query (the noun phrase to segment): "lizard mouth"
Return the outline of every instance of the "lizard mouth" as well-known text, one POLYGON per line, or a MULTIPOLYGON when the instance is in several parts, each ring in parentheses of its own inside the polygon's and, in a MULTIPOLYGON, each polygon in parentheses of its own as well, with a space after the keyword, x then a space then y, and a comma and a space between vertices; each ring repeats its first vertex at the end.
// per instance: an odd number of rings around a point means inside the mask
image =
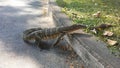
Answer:
POLYGON ((30 37, 29 38, 25 37, 24 39, 23 37, 24 42, 32 44, 34 44, 36 40, 34 39, 36 38, 30 37))
POLYGON ((27 42, 34 43, 35 43, 35 39, 32 39, 27 42))

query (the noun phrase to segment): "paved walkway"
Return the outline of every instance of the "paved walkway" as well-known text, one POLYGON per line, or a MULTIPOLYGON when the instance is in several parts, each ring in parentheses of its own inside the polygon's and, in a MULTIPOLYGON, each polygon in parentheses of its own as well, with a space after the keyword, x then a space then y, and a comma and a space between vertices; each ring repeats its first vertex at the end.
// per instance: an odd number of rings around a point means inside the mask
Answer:
POLYGON ((55 26, 53 22, 52 21, 52 17, 48 16, 45 15, 47 15, 46 11, 48 7, 47 2, 47 0, 0 0, 0 68, 68 68, 68 66, 65 61, 65 55, 61 54, 58 55, 55 51, 41 51, 35 47, 29 46, 23 42, 22 37, 22 32, 27 29, 34 27, 53 27, 55 26), (61 55, 63 56, 60 56, 61 55))

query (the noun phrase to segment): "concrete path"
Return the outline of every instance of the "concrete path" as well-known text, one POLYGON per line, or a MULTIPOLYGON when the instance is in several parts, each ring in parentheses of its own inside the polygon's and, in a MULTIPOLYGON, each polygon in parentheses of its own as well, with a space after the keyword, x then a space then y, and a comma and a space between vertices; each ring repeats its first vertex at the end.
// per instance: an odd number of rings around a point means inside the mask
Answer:
POLYGON ((64 52, 55 52, 54 50, 48 51, 41 51, 37 48, 30 46, 24 43, 21 36, 22 36, 22 32, 27 29, 34 27, 55 27, 54 23, 53 23, 51 15, 47 16, 47 11, 48 7, 47 0, 0 0, 0 68, 68 68, 69 64, 66 63, 66 56, 64 52))

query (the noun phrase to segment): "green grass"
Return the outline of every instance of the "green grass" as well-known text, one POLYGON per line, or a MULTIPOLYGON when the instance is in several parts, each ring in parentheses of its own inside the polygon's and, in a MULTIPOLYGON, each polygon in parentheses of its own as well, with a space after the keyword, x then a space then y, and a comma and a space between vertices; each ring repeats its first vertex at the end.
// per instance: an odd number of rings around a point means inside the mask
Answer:
POLYGON ((102 40, 106 42, 106 39, 109 39, 107 38, 118 41, 118 44, 113 46, 109 46, 108 44, 108 47, 112 53, 116 55, 117 52, 117 56, 120 56, 120 0, 57 0, 55 1, 59 4, 58 5, 62 7, 62 12, 66 13, 69 17, 69 18, 73 20, 73 22, 78 23, 85 24, 90 26, 94 26, 104 23, 106 23, 114 25, 115 27, 108 29, 108 30, 113 32, 114 34, 114 36, 110 37, 104 37, 100 34, 95 35, 99 37, 103 39, 102 40), (99 11, 101 11, 101 15, 100 18, 97 18, 93 17, 94 12, 95 13, 99 11), (71 13, 74 13, 78 15, 74 15, 71 13))

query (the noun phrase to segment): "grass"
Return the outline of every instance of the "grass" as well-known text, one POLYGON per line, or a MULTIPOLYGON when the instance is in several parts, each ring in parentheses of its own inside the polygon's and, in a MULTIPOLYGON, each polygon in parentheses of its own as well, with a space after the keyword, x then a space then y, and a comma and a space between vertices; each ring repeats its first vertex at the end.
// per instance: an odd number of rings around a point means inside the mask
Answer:
POLYGON ((112 54, 113 53, 115 55, 120 57, 120 6, 119 8, 120 4, 120 0, 57 0, 55 1, 59 4, 58 5, 62 7, 62 12, 66 13, 69 17, 69 18, 73 20, 73 22, 78 23, 85 24, 91 26, 96 26, 100 24, 105 23, 110 24, 115 26, 107 30, 114 32, 113 33, 115 34, 111 37, 104 37, 100 34, 96 34, 96 36, 99 36, 97 37, 102 38, 102 40, 106 42, 106 38, 107 40, 108 38, 114 40, 115 40, 119 43, 113 46, 108 45, 108 47, 112 54), (100 17, 98 18, 93 17, 93 14, 97 12, 100 11, 101 13, 100 17), (74 15, 75 14, 77 15, 74 15))

